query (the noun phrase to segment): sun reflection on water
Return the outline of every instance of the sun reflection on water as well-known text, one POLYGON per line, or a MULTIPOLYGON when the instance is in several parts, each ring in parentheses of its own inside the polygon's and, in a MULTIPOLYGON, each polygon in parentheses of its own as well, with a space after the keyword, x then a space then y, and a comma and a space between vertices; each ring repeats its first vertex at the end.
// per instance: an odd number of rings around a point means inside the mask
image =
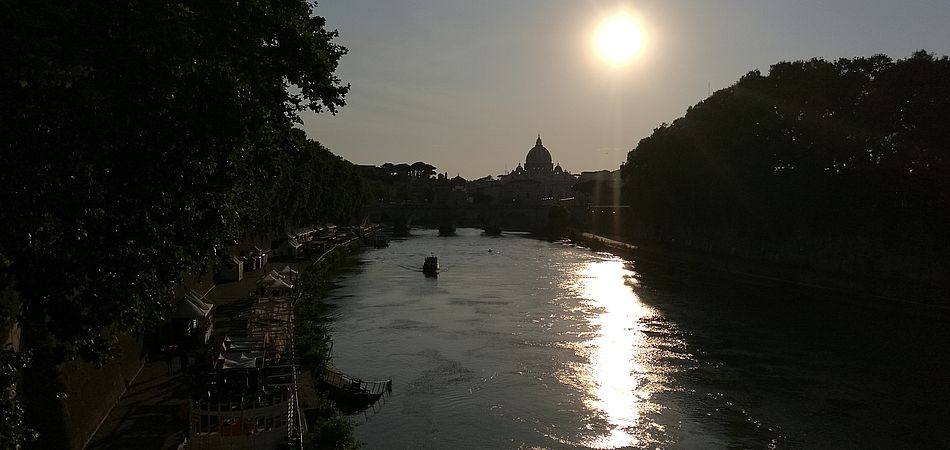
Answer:
POLYGON ((639 442, 634 431, 641 418, 644 400, 649 399, 649 394, 643 387, 645 371, 640 353, 644 345, 644 334, 640 327, 641 319, 651 314, 650 308, 644 305, 631 287, 636 284, 633 272, 627 268, 622 259, 608 259, 588 263, 581 267, 575 281, 575 288, 587 312, 586 316, 591 332, 591 339, 581 344, 588 361, 587 367, 579 367, 575 377, 586 394, 585 405, 593 411, 597 422, 601 422, 606 428, 595 426, 589 428, 592 434, 585 439, 584 446, 604 449, 636 446, 639 442))

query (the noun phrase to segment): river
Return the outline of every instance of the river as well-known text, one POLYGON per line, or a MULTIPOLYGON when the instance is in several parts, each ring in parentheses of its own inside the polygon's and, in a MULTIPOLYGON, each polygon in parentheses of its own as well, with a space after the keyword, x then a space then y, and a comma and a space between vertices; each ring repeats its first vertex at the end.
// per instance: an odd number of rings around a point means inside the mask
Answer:
POLYGON ((627 261, 607 254, 511 234, 490 238, 473 229, 460 229, 457 236, 440 238, 434 230, 414 230, 415 237, 363 252, 336 280, 329 298, 335 364, 346 373, 366 380, 393 378, 393 394, 364 415, 354 416, 357 437, 367 449, 546 448, 950 448, 950 320, 943 310, 740 280, 727 276, 643 261, 627 261), (432 279, 419 272, 425 255, 437 254, 443 271, 432 279))

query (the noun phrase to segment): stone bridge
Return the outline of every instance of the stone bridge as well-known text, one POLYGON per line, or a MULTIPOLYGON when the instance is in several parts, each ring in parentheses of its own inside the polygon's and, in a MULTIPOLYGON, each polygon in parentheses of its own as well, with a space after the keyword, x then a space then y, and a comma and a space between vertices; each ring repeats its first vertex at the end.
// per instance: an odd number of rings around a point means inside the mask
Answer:
POLYGON ((483 228, 487 226, 497 226, 508 231, 533 231, 542 230, 546 225, 550 204, 520 204, 508 206, 490 205, 464 205, 456 206, 438 205, 419 202, 401 202, 378 204, 367 206, 364 211, 371 221, 377 223, 403 223, 408 226, 429 226, 434 227, 445 224, 451 224, 461 227, 483 228))

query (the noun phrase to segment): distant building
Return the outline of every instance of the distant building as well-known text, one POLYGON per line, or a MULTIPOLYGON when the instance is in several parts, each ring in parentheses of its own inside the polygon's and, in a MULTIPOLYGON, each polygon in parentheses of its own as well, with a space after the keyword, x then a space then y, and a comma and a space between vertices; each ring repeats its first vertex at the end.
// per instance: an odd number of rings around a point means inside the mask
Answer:
POLYGON ((606 170, 594 171, 586 171, 581 173, 574 188, 578 203, 588 205, 618 205, 622 202, 620 192, 622 186, 621 169, 610 171, 606 170))
POLYGON ((526 156, 524 166, 519 164, 515 170, 507 174, 499 176, 498 182, 485 187, 485 191, 501 203, 536 203, 563 199, 573 196, 572 188, 577 180, 576 176, 565 170, 559 164, 554 165, 550 151, 545 147, 539 134, 534 147, 529 150, 526 156))

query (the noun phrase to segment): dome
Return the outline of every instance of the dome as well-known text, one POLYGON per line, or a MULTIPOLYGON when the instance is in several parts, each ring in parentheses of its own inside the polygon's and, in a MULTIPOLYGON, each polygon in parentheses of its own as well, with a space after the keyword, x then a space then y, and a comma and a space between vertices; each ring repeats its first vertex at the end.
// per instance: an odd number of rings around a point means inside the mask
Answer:
POLYGON ((535 146, 529 150, 526 157, 525 170, 529 172, 550 172, 552 169, 552 158, 550 153, 543 145, 539 134, 535 146))

